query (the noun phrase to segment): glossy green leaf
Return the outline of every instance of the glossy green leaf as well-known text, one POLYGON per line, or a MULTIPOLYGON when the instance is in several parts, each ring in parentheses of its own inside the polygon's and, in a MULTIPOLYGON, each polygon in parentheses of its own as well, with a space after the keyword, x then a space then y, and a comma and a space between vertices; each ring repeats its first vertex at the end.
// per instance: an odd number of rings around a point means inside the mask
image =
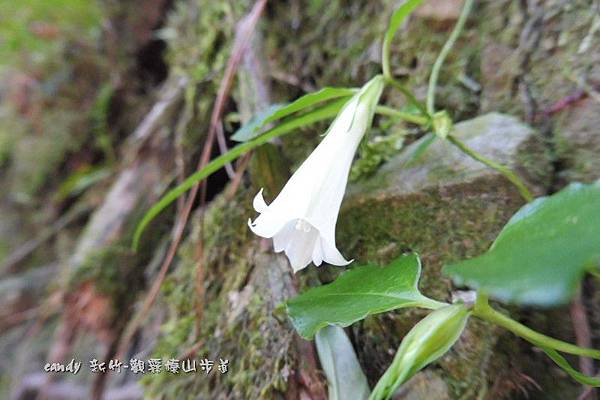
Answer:
POLYGON ((483 255, 448 266, 443 270, 459 285, 466 285, 483 290, 491 296, 503 301, 523 304, 549 306, 567 303, 575 292, 585 271, 600 266, 600 181, 592 185, 574 184, 549 197, 540 198, 528 204, 516 213, 502 231, 489 251, 483 255))
POLYGON ((360 365, 351 343, 343 329, 337 326, 327 326, 316 332, 315 341, 320 363, 327 379, 328 387, 328 400, 344 400, 348 399, 365 400, 369 397, 370 391, 367 380, 360 365))
POLYGON ((396 390, 419 371, 445 354, 459 338, 465 327, 470 313, 464 304, 455 304, 440 308, 431 313, 412 328, 410 332, 404 337, 392 362, 371 393, 370 400, 385 400, 391 398, 396 390))
POLYGON ((141 236, 148 225, 152 220, 179 197, 189 190, 196 184, 200 182, 221 168, 226 164, 236 159, 247 152, 263 144, 276 137, 281 136, 301 127, 324 120, 334 118, 346 102, 346 99, 341 99, 325 106, 304 114, 300 117, 289 120, 266 132, 262 135, 250 141, 241 144, 233 148, 228 152, 216 158, 210 162, 202 169, 189 176, 179 185, 168 192, 155 204, 150 209, 144 216, 137 226, 134 234, 132 248, 137 249, 141 236))
POLYGON ((307 94, 288 104, 278 104, 272 105, 255 116, 246 124, 239 129, 230 139, 240 142, 245 142, 254 138, 262 134, 261 128, 271 123, 286 117, 292 114, 325 101, 343 97, 349 97, 356 93, 356 89, 344 88, 326 87, 316 92, 307 94))
POLYGON ((592 377, 584 374, 578 371, 571 366, 566 359, 559 354, 556 350, 543 346, 539 346, 554 362, 566 372, 574 379, 580 383, 591 386, 596 387, 600 387, 600 378, 596 377, 592 377))
POLYGON ((421 269, 420 261, 416 253, 398 258, 385 267, 370 265, 354 267, 337 278, 333 283, 313 288, 290 300, 286 304, 288 313, 294 326, 300 335, 309 339, 313 337, 318 330, 328 325, 336 325, 344 327, 362 319, 369 315, 388 311, 399 308, 410 307, 438 308, 444 304, 421 295, 417 287, 421 269))

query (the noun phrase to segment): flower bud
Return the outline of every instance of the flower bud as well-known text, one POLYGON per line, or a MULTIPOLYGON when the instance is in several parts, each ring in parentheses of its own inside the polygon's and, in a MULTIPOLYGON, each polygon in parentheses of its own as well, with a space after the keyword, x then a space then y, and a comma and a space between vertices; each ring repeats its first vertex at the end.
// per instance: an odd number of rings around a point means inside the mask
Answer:
POLYGON ((459 338, 465 326, 470 312, 463 303, 451 305, 435 310, 413 327, 409 333, 404 337, 391 365, 377 384, 371 395, 370 399, 389 399, 400 385, 404 383, 420 370, 446 353, 459 338))
POLYGON ((448 113, 444 110, 437 112, 433 115, 432 122, 433 130, 436 135, 441 138, 445 139, 451 131, 453 127, 453 122, 448 113))

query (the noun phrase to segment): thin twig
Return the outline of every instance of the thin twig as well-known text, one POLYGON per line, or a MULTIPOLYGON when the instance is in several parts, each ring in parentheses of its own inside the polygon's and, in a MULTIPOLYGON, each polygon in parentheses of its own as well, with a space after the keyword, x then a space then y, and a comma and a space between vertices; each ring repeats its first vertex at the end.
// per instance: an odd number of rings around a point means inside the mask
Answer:
POLYGON ((201 341, 196 342, 192 347, 185 351, 177 357, 177 359, 182 360, 188 359, 194 357, 199 350, 203 347, 205 343, 204 340, 199 340, 201 341))
MULTIPOLYGON (((591 331, 581 292, 579 292, 574 298, 571 304, 570 313, 576 338, 576 344, 581 347, 592 347, 591 331)), ((579 356, 579 368, 585 375, 592 376, 595 374, 593 360, 587 357, 579 356)), ((596 398, 594 391, 587 391, 588 387, 584 387, 580 399, 591 400, 596 398)))
MULTIPOLYGON (((229 61, 217 95, 217 99, 212 113, 209 134, 197 170, 204 168, 209 162, 215 136, 221 123, 221 119, 225 104, 232 86, 234 78, 243 59, 244 53, 248 47, 258 20, 266 5, 266 0, 258 0, 249 14, 240 21, 239 28, 236 33, 236 38, 232 55, 229 61)), ((204 225, 204 213, 200 213, 199 230, 196 249, 196 277, 195 281, 196 297, 196 325, 199 330, 203 315, 205 292, 204 285, 205 273, 204 262, 204 243, 203 239, 204 225)), ((200 204, 204 204, 206 200, 207 183, 205 179, 193 187, 188 198, 188 203, 193 203, 200 187, 200 204)))
MULTIPOLYGON (((591 400, 587 397, 597 389, 591 386, 586 386, 585 388, 578 397, 577 400, 591 400)), ((596 378, 600 378, 600 374, 596 374, 595 376, 596 378)))
MULTIPOLYGON (((214 139, 218 132, 224 107, 236 73, 243 59, 244 53, 249 46, 251 37, 259 17, 266 6, 266 0, 258 0, 251 12, 240 22, 232 55, 228 63, 217 97, 216 103, 212 114, 209 135, 206 143, 197 169, 199 170, 205 167, 209 161, 214 139)), ((196 275, 195 280, 196 300, 195 304, 196 314, 196 323, 197 331, 200 330, 204 307, 205 292, 204 283, 205 279, 204 256, 204 242, 203 238, 204 226, 204 213, 200 213, 199 228, 196 249, 196 275)), ((200 188, 200 201, 201 207, 206 201, 207 183, 206 180, 196 184, 188 197, 188 202, 192 203, 196 197, 199 186, 200 188)))
MULTIPOLYGON (((259 17, 265 8, 266 0, 258 0, 246 18, 247 24, 247 29, 239 31, 235 39, 234 47, 218 91, 211 117, 209 129, 201 157, 196 170, 202 169, 209 161, 217 130, 235 74, 242 58, 243 53, 249 42, 259 17)), ((191 190, 181 214, 175 224, 173 238, 164 261, 150 291, 147 296, 140 311, 126 329, 119 346, 118 356, 124 354, 139 325, 143 322, 157 297, 168 270, 174 258, 185 229, 186 224, 194 204, 200 185, 196 184, 191 190)))
POLYGON ((0 266, 0 274, 13 273, 16 266, 43 244, 54 236, 64 228, 74 221, 90 212, 94 208, 89 204, 80 203, 68 211, 53 224, 42 232, 38 237, 31 240, 22 245, 6 258, 6 259, 0 266))
POLYGON ((242 156, 237 164, 237 169, 236 174, 233 178, 225 196, 228 200, 232 198, 235 194, 241 183, 244 173, 246 170, 253 153, 254 152, 250 151, 242 156))
MULTIPOLYGON (((185 179, 185 168, 186 170, 183 139, 187 127, 191 118, 193 103, 192 101, 184 101, 183 114, 179 118, 175 130, 175 146, 174 144, 175 152, 176 180, 178 185, 182 184, 185 179)), ((179 215, 182 211, 185 205, 185 198, 181 196, 177 200, 177 211, 176 215, 179 215)))
POLYGON ((509 181, 515 185, 524 199, 528 202, 532 201, 534 197, 527 187, 523 182, 511 169, 506 166, 489 159, 480 154, 469 147, 455 136, 451 134, 447 138, 449 142, 456 146, 463 152, 472 158, 486 165, 504 175, 509 181))
POLYGON ((586 94, 600 104, 600 94, 593 85, 587 82, 584 78, 580 77, 576 77, 569 75, 566 76, 577 85, 579 89, 584 91, 586 94))
MULTIPOLYGON (((217 127, 217 143, 221 154, 226 154, 229 150, 227 145, 222 122, 220 122, 217 127)), ((227 162, 224 166, 226 172, 230 180, 233 179, 236 173, 231 164, 231 163, 227 162)))
POLYGON ((456 41, 462 31, 473 4, 473 0, 466 0, 458 20, 450 36, 440 52, 433 66, 429 81, 426 105, 427 103, 427 112, 432 116, 435 112, 435 92, 440 70, 443 63, 456 41))
POLYGON ((585 91, 579 89, 571 94, 563 97, 545 109, 540 114, 545 117, 549 117, 569 107, 586 98, 586 94, 585 91))
POLYGON ((20 324, 31 319, 36 318, 39 314, 41 306, 35 306, 28 309, 14 313, 12 314, 2 321, 3 329, 7 329, 9 327, 15 326, 20 324))

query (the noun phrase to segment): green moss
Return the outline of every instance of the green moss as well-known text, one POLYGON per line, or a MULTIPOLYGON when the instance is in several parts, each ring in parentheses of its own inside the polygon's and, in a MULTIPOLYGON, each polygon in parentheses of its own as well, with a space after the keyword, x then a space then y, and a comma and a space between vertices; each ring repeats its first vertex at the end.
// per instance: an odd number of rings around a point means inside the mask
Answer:
MULTIPOLYGON (((479 394, 485 392, 487 389, 490 372, 494 373, 494 369, 490 368, 494 363, 495 346, 498 339, 498 329, 491 325, 475 318, 471 318, 459 342, 439 361, 438 366, 444 371, 444 380, 448 383, 455 398, 480 398, 479 394)), ((496 367, 502 365, 498 363, 496 367)))
POLYGON ((39 63, 47 58, 55 57, 62 52, 62 46, 66 39, 91 40, 97 36, 101 23, 101 14, 97 2, 88 0, 57 0, 53 3, 41 2, 34 0, 26 0, 19 2, 4 2, 0 4, 0 14, 13 16, 0 26, 0 35, 3 39, 3 44, 0 50, 0 70, 9 65, 18 68, 25 66, 30 67, 29 63, 39 63), (44 35, 44 29, 51 31, 56 28, 63 40, 52 40, 44 35), (24 29, 27 25, 30 29, 24 29))
POLYGON ((77 123, 79 118, 76 113, 65 110, 48 110, 42 117, 39 128, 44 132, 35 132, 35 126, 28 124, 28 130, 33 132, 22 136, 14 146, 11 156, 12 162, 10 173, 12 184, 12 191, 21 198, 30 199, 50 178, 54 177, 55 172, 63 161, 67 152, 74 150, 81 144, 72 136, 73 125, 77 123))
POLYGON ((115 310, 124 310, 124 306, 132 302, 137 289, 141 288, 142 281, 140 275, 136 271, 136 267, 140 264, 135 254, 129 248, 122 244, 116 244, 103 249, 89 254, 81 266, 80 266, 70 275, 68 284, 70 288, 75 289, 82 283, 90 281, 94 282, 94 286, 97 291, 111 299, 115 310))
POLYGON ((90 109, 90 123, 96 145, 104 154, 104 156, 108 163, 115 163, 116 159, 115 151, 113 145, 109 127, 109 118, 111 103, 115 93, 114 89, 110 84, 106 84, 100 88, 93 104, 90 109))
POLYGON ((182 138, 183 146, 196 146, 198 141, 206 132, 214 102, 232 48, 236 23, 250 8, 253 3, 247 0, 239 0, 224 2, 219 2, 204 0, 192 0, 184 2, 176 2, 173 10, 169 15, 165 28, 160 31, 160 36, 168 43, 167 58, 171 74, 187 76, 191 81, 186 85, 185 102, 191 117, 189 122, 192 128, 185 130, 182 138))
POLYGON ((154 351, 155 356, 165 358, 175 358, 190 348, 200 339, 204 344, 195 357, 216 360, 220 358, 229 359, 230 371, 225 374, 214 372, 208 376, 191 379, 164 374, 144 377, 146 393, 154 398, 212 398, 227 392, 232 398, 274 398, 275 394, 286 390, 287 382, 286 369, 290 374, 293 354, 290 350, 294 335, 290 327, 273 317, 272 312, 275 306, 266 265, 253 265, 256 242, 249 240, 249 231, 246 224, 248 216, 253 214, 251 207, 252 192, 245 191, 229 201, 222 194, 211 203, 204 217, 204 259, 206 296, 204 313, 200 325, 197 324, 195 310, 197 295, 195 284, 197 269, 195 251, 197 243, 198 225, 180 253, 181 260, 174 272, 164 284, 163 293, 170 310, 170 317, 162 326, 160 339, 154 351), (257 272, 254 268, 262 268, 267 275, 257 272))
MULTIPOLYGON (((289 359, 292 331, 271 316, 272 300, 264 286, 250 279, 266 264, 254 261, 259 244, 250 237, 246 225, 253 192, 247 192, 228 202, 221 196, 209 206, 205 216, 205 312, 199 327, 195 322, 196 280, 195 239, 192 235, 180 253, 181 261, 163 288, 170 314, 154 354, 161 357, 177 357, 199 340, 205 341, 197 357, 219 358, 235 353, 229 374, 198 377, 145 376, 147 395, 157 398, 211 398, 219 395, 234 398, 276 398, 286 388, 286 376, 294 360, 289 359)), ((364 194, 347 200, 338 224, 338 241, 344 254, 357 260, 384 263, 407 250, 420 252, 425 266, 421 286, 427 295, 441 300, 449 298, 451 284, 439 273, 442 264, 484 252, 503 225, 522 202, 508 182, 499 177, 434 189, 401 197, 391 191, 376 198, 367 189, 387 188, 386 176, 377 174, 366 181, 364 194)), ((266 53, 274 76, 273 101, 288 101, 307 91, 326 85, 357 86, 379 71, 379 41, 396 1, 353 3, 342 0, 326 2, 314 0, 300 3, 297 10, 287 4, 271 4, 263 17, 266 53), (299 81, 292 84, 278 77, 291 74, 299 81)), ((222 4, 197 0, 190 3, 180 3, 163 34, 170 38, 170 63, 175 73, 181 72, 195 78, 186 97, 198 114, 190 123, 190 132, 204 132, 219 78, 230 51, 234 22, 250 5, 244 1, 222 4), (216 19, 227 23, 213 26, 216 19)), ((438 108, 447 108, 457 121, 479 112, 479 94, 459 83, 463 75, 483 84, 481 51, 492 36, 508 45, 516 45, 521 27, 518 22, 505 20, 507 14, 518 14, 516 2, 504 1, 481 5, 482 19, 473 19, 443 68, 438 89, 438 108)), ((470 323, 467 338, 436 367, 451 389, 453 397, 476 398, 496 376, 505 372, 511 360, 499 356, 491 361, 489 355, 497 339, 496 333, 483 323, 470 323)), ((421 310, 411 310, 370 317, 351 328, 358 353, 372 383, 380 376, 389 363, 403 335, 425 314, 421 310)), ((394 42, 393 61, 397 74, 422 97, 432 64, 448 35, 447 27, 438 30, 429 20, 414 17, 394 42)), ((283 139, 284 155, 296 165, 314 148, 326 126, 325 122, 283 139)), ((547 164, 523 150, 516 162, 531 171, 533 182, 548 182, 547 164)), ((523 111, 513 92, 497 91, 502 102, 491 103, 493 108, 523 111)), ((367 176, 381 161, 383 152, 376 152, 357 168, 367 176)), ((430 171, 429 182, 456 177, 457 171, 443 169, 430 171)), ((388 104, 401 105, 405 100, 391 89, 385 93, 388 104)), ((318 284, 313 271, 301 276, 301 286, 318 284)), ((340 270, 319 270, 321 281, 330 281, 340 270)), ((257 181, 276 188, 275 177, 255 177, 257 181)), ((515 388, 495 391, 501 398, 515 388)), ((510 66, 519 67, 517 59, 510 66)), ((505 354, 515 354, 512 347, 505 354)))

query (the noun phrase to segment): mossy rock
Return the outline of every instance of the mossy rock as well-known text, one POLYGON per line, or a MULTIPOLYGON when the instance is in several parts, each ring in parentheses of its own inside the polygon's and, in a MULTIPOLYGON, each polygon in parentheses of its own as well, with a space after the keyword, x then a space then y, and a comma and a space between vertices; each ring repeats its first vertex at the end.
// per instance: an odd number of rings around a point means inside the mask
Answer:
POLYGON ((558 178, 565 182, 579 181, 588 183, 600 178, 600 136, 597 131, 600 124, 600 104, 594 99, 586 99, 570 109, 566 110, 556 118, 555 133, 554 135, 556 154, 561 163, 563 168, 558 178))
MULTIPOLYGON (((421 285, 424 293, 439 300, 451 300, 452 283, 440 274, 443 264, 479 254, 487 249, 503 225, 524 202, 518 191, 504 176, 467 156, 447 141, 438 139, 415 161, 411 161, 411 154, 424 142, 425 138, 408 147, 402 154, 389 161, 371 178, 350 187, 339 218, 338 241, 347 257, 363 262, 385 263, 403 252, 416 250, 421 256, 424 264, 421 285)), ((487 157, 510 167, 525 181, 534 193, 543 194, 550 183, 551 171, 550 162, 540 134, 514 117, 496 113, 491 113, 456 125, 454 134, 468 146, 487 157)), ((500 336, 495 328, 481 322, 471 321, 459 344, 438 363, 440 376, 446 383, 450 398, 478 398, 501 371, 510 370, 509 357, 490 360, 500 336)), ((363 365, 368 365, 369 378, 373 384, 389 364, 400 339, 426 313, 410 310, 369 318, 352 329, 358 353, 363 365)), ((507 395, 503 386, 494 394, 500 398, 507 395)))
MULTIPOLYGON (((247 218, 254 214, 250 207, 253 190, 228 201, 221 195, 207 208, 205 228, 206 308, 200 328, 195 326, 196 268, 194 249, 196 238, 193 234, 180 255, 181 261, 165 286, 165 297, 170 312, 154 354, 170 357, 194 345, 195 337, 206 340, 197 357, 215 358, 235 353, 230 374, 194 379, 146 377, 147 393, 158 398, 281 398, 289 389, 287 380, 295 365, 290 337, 294 336, 288 324, 271 315, 276 299, 270 295, 274 283, 284 285, 274 291, 291 293, 284 261, 272 254, 270 244, 251 238, 246 227, 247 218)), ((362 261, 385 262, 406 250, 419 251, 424 261, 423 291, 437 299, 449 299, 453 288, 440 274, 442 264, 484 252, 507 220, 524 202, 515 188, 501 175, 463 155, 448 143, 438 139, 419 160, 406 168, 407 157, 419 142, 388 162, 370 179, 351 186, 339 220, 338 240, 344 255, 362 261)), ((333 2, 301 2, 298 11, 287 4, 271 4, 262 19, 265 49, 272 72, 274 101, 288 101, 302 93, 324 85, 357 86, 379 71, 379 41, 395 2, 383 1, 350 4, 341 0, 333 2), (293 84, 284 79, 288 74, 298 79, 293 84)), ((495 69, 493 43, 508 49, 509 56, 516 49, 524 22, 519 4, 507 0, 477 5, 483 17, 471 21, 442 70, 438 90, 438 106, 447 108, 456 119, 475 115, 484 102, 483 109, 509 111, 521 116, 526 114, 512 83, 522 74, 519 53, 506 61, 507 68, 488 86, 486 73, 495 69), (482 95, 464 86, 459 78, 464 75, 483 85, 482 95)), ((471 322, 463 339, 441 362, 417 377, 419 389, 409 389, 405 398, 513 398, 520 389, 517 373, 539 363, 536 358, 528 365, 517 342, 485 324, 471 322)), ((202 35, 216 15, 222 19, 241 16, 250 3, 235 2, 231 9, 202 0, 181 3, 172 20, 180 36, 172 37, 170 58, 173 70, 194 76, 199 84, 187 94, 191 102, 200 98, 199 116, 190 126, 204 128, 218 79, 206 80, 222 71, 233 34, 229 24, 222 24, 214 35, 202 35)), ((551 158, 541 135, 511 116, 490 114, 457 125, 458 134, 466 143, 496 161, 506 163, 522 177, 536 194, 545 194, 552 181, 551 158)), ((413 16, 394 43, 393 64, 399 66, 394 72, 423 96, 431 65, 448 34, 448 27, 434 25, 427 19, 413 16)), ((389 363, 402 336, 425 313, 414 310, 372 317, 350 329, 355 346, 372 383, 381 375, 389 363)), ((291 135, 284 140, 284 154, 296 163, 313 148, 320 130, 308 128, 305 135, 291 135)), ((302 275, 300 287, 318 283, 313 267, 302 275)), ((405 100, 390 90, 385 93, 386 103, 402 105, 405 100)), ((557 388, 568 380, 542 382, 543 389, 557 388)), ((327 267, 321 277, 341 271, 327 267)), ((260 179, 251 172, 253 182, 260 179)))
POLYGON ((593 85, 600 77, 600 42, 591 39, 592 19, 587 16, 593 5, 592 0, 578 0, 566 2, 543 1, 531 12, 516 9, 516 2, 497 1, 485 7, 491 18, 482 18, 489 22, 486 27, 481 60, 482 89, 481 106, 483 111, 492 110, 506 112, 531 120, 544 131, 552 146, 556 172, 552 190, 557 190, 573 181, 590 182, 599 178, 600 141, 597 134, 598 118, 598 102, 585 93, 594 90, 593 85), (499 24, 500 19, 491 16, 495 9, 497 15, 502 15, 501 7, 512 9, 510 18, 499 24))
POLYGON ((250 235, 247 225, 247 217, 253 214, 251 207, 252 192, 244 191, 232 200, 222 194, 214 200, 205 212, 203 225, 204 255, 202 263, 205 273, 203 280, 205 310, 199 325, 195 325, 198 296, 196 281, 198 269, 196 249, 200 226, 198 218, 193 233, 180 252, 181 260, 174 273, 165 284, 164 294, 170 310, 154 352, 157 357, 170 358, 194 346, 197 337, 204 343, 194 358, 206 358, 218 361, 220 358, 229 360, 229 370, 225 375, 215 371, 207 376, 149 376, 145 377, 146 393, 154 398, 283 398, 296 368, 294 333, 285 316, 274 316, 275 308, 286 299, 294 295, 295 291, 287 261, 281 256, 259 251, 259 240, 250 235))

